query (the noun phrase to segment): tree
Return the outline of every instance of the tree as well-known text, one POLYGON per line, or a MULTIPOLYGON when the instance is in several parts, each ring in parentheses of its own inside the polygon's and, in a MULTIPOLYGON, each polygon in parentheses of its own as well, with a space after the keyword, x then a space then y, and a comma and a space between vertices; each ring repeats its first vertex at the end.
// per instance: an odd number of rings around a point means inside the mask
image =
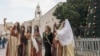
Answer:
POLYGON ((88 7, 87 0, 74 0, 66 2, 61 5, 58 5, 58 6, 53 14, 55 17, 56 15, 56 18, 61 20, 62 21, 66 19, 69 19, 71 24, 73 27, 78 26, 81 24, 85 23, 85 19, 87 14, 87 9, 88 7))
POLYGON ((85 25, 87 25, 86 32, 86 36, 89 37, 100 37, 100 12, 99 14, 100 10, 100 0, 90 0, 89 3, 88 11, 87 18, 87 22, 86 20, 87 24, 85 25))

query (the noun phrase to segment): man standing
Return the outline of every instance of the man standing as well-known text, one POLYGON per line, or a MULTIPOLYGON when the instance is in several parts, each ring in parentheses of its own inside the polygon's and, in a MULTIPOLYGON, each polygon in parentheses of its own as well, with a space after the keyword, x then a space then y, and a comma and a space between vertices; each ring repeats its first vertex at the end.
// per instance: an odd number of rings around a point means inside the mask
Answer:
POLYGON ((3 48, 5 48, 6 38, 6 32, 4 31, 3 30, 0 37, 1 41, 0 39, 2 47, 3 48))
POLYGON ((60 30, 57 30, 57 37, 60 43, 63 47, 62 53, 63 52, 62 56, 74 56, 74 38, 72 30, 69 22, 67 18, 64 23, 64 27, 60 30))

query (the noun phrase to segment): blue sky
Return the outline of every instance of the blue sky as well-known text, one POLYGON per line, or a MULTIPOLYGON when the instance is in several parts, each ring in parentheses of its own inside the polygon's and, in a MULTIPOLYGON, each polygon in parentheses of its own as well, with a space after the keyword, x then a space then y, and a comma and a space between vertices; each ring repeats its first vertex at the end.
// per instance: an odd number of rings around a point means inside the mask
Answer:
POLYGON ((3 18, 7 17, 5 18, 7 18, 7 22, 14 22, 14 24, 17 20, 18 21, 22 23, 24 21, 30 20, 34 18, 34 14, 36 7, 36 6, 38 3, 38 1, 39 1, 40 6, 41 8, 42 14, 44 14, 54 6, 58 3, 62 1, 66 1, 67 0, 4 0, 0 0, 0 24, 3 23, 3 18))

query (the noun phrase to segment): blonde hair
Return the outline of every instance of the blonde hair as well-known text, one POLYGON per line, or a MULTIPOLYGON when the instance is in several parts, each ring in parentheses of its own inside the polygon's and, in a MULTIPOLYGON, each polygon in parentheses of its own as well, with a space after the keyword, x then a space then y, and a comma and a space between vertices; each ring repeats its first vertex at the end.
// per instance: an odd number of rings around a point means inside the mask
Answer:
MULTIPOLYGON (((47 25, 46 28, 47 28, 50 33, 51 31, 51 27, 47 25)), ((45 31, 46 31, 46 30, 45 29, 45 31)))

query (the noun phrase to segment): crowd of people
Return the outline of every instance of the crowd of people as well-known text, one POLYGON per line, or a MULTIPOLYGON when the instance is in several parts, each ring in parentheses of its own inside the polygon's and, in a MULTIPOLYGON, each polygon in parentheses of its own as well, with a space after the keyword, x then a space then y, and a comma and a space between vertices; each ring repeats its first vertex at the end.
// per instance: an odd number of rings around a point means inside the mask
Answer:
POLYGON ((39 26, 37 25, 34 26, 34 29, 31 28, 33 27, 28 27, 26 32, 25 30, 25 26, 22 25, 20 26, 19 22, 16 22, 13 27, 8 27, 6 23, 6 19, 4 19, 4 21, 5 29, 10 31, 10 36, 8 40, 6 55, 7 56, 42 56, 42 48, 44 45, 45 51, 45 56, 74 56, 74 43, 73 34, 69 23, 68 20, 65 20, 65 22, 60 24, 59 28, 63 28, 58 30, 60 31, 57 31, 58 26, 55 24, 54 26, 54 30, 52 33, 51 30, 50 26, 47 25, 45 28, 45 30, 42 34, 42 37, 40 34, 39 26), (33 34, 32 32, 33 30, 33 34))

